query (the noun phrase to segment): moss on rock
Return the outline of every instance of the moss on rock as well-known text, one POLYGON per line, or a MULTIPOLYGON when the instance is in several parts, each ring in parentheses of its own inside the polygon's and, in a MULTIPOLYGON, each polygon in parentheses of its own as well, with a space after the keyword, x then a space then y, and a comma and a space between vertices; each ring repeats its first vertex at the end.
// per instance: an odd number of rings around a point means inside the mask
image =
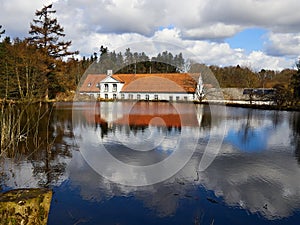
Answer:
POLYGON ((14 190, 3 193, 0 194, 0 225, 12 225, 16 224, 29 225, 46 225, 48 218, 52 196, 52 191, 48 189, 17 189, 19 190, 14 190))

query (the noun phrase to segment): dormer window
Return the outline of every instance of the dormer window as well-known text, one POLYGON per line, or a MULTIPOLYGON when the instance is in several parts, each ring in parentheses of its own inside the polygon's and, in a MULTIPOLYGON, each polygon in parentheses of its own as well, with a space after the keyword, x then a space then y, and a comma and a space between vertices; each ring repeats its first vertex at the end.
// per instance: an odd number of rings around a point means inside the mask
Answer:
POLYGON ((88 83, 88 85, 86 86, 91 87, 92 83, 88 83))

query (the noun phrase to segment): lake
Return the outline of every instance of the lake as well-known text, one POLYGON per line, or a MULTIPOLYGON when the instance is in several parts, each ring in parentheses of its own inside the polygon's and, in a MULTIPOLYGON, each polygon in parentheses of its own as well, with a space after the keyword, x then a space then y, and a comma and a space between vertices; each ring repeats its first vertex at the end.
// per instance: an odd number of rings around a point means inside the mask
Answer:
POLYGON ((54 107, 46 106, 47 112, 38 127, 30 132, 35 137, 29 137, 18 145, 18 149, 13 155, 7 154, 0 159, 1 171, 1 192, 17 188, 48 187, 54 190, 49 216, 48 225, 61 224, 131 224, 215 224, 299 224, 300 218, 300 112, 273 111, 221 106, 197 105, 184 103, 142 102, 92 102, 90 103, 57 103, 54 107))

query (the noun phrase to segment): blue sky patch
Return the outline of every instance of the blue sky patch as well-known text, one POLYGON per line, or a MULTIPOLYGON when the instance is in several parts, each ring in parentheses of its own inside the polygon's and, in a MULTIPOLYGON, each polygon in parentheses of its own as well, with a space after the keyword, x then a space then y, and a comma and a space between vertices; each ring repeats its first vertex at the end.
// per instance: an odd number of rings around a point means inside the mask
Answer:
POLYGON ((232 48, 239 48, 244 49, 246 53, 250 53, 253 51, 259 50, 263 50, 263 46, 265 41, 265 36, 268 32, 268 30, 260 28, 250 28, 242 31, 238 33, 234 36, 225 40, 228 44, 229 43, 232 48))

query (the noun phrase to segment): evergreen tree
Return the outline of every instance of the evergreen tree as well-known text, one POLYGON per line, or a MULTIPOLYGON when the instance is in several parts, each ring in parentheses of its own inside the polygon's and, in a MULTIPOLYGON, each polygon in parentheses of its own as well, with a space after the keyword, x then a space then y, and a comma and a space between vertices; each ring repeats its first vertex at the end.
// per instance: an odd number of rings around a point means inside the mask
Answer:
POLYGON ((52 10, 52 4, 48 5, 49 6, 45 6, 40 10, 36 10, 35 16, 38 18, 33 20, 33 23, 29 24, 31 29, 28 33, 33 36, 29 39, 30 43, 36 45, 40 49, 44 50, 50 57, 54 58, 58 58, 70 55, 76 54, 78 52, 71 52, 68 50, 71 45, 71 41, 61 41, 60 39, 65 36, 63 26, 62 28, 55 17, 54 19, 51 15, 56 13, 56 10, 52 10))
POLYGON ((1 32, 2 26, 1 24, 0 26, 0 38, 1 36, 1 35, 5 33, 5 30, 2 30, 1 32))
POLYGON ((294 99, 297 101, 299 101, 300 99, 300 58, 296 64, 297 69, 297 73, 292 76, 291 79, 291 86, 293 94, 294 99))
POLYGON ((77 54, 79 52, 71 52, 68 50, 71 45, 71 41, 64 41, 60 40, 65 36, 63 27, 61 27, 58 23, 57 19, 52 16, 57 11, 52 9, 52 4, 48 5, 49 6, 44 6, 41 10, 37 10, 35 14, 36 17, 30 25, 30 29, 29 33, 32 37, 28 38, 29 43, 37 48, 37 50, 41 52, 43 56, 43 61, 47 68, 44 75, 45 79, 44 81, 46 88, 45 98, 46 100, 50 97, 55 97, 55 94, 60 91, 63 91, 56 78, 56 72, 60 70, 58 66, 63 64, 59 62, 64 57, 71 55, 77 54))

